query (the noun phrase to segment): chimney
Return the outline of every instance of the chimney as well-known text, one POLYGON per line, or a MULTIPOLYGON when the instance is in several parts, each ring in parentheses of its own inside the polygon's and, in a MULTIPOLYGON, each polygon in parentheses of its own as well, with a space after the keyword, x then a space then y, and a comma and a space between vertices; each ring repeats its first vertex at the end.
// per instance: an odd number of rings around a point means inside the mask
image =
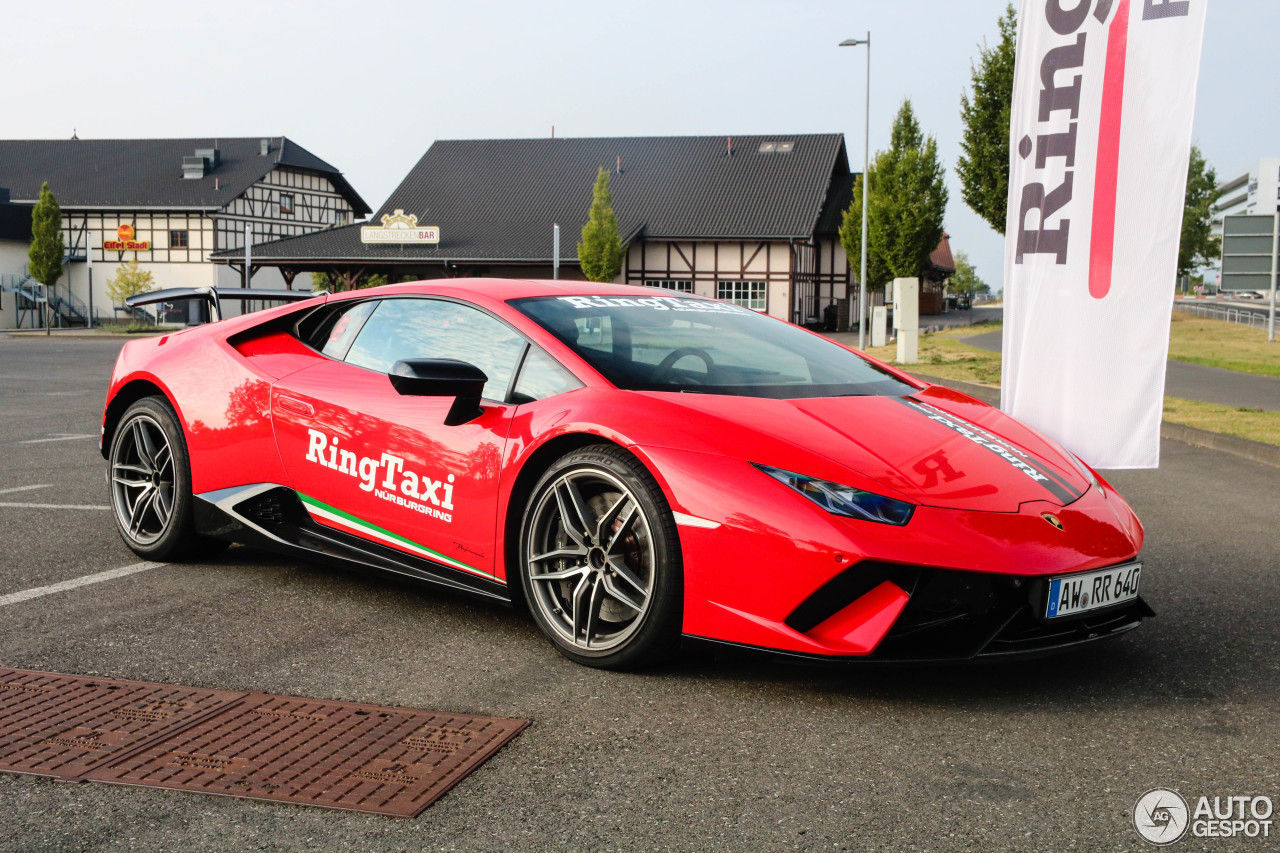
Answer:
POLYGON ((727 136, 726 141, 727 148, 726 149, 727 156, 733 157, 732 144, 732 138, 727 136))
POLYGON ((621 174, 622 172, 621 168, 620 155, 616 155, 616 174, 621 174))
POLYGON ((270 152, 270 141, 267 137, 260 139, 260 147, 259 156, 267 156, 270 152))
POLYGON ((204 178, 206 171, 206 159, 202 156, 191 156, 189 155, 182 158, 183 178, 189 180, 204 178))

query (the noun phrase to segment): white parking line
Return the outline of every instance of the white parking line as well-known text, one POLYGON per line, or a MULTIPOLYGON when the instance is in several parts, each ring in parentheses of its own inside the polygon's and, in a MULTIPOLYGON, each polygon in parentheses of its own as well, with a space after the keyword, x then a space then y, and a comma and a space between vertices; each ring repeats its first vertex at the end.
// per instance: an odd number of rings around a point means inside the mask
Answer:
POLYGON ((0 504, 0 508, 52 509, 87 510, 106 511, 112 508, 106 505, 64 505, 52 504, 30 503, 4 502, 0 504))
POLYGON ((55 436, 47 438, 27 440, 16 442, 19 444, 29 444, 55 442, 91 438, 97 437, 91 434, 55 434, 55 436))
POLYGON ((52 484, 41 484, 39 485, 32 485, 15 487, 0 489, 0 494, 6 494, 25 491, 36 490, 46 488, 50 488, 52 484))
POLYGON ((168 565, 164 563, 142 562, 132 565, 72 579, 54 584, 0 596, 0 607, 29 600, 47 595, 118 578, 168 565))

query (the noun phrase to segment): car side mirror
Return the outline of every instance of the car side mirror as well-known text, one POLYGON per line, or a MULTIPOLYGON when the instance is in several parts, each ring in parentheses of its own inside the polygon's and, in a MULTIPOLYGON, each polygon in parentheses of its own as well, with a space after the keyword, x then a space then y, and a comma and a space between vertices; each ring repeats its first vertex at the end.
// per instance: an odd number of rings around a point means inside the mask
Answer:
POLYGON ((404 396, 455 397, 454 402, 443 423, 450 426, 463 424, 475 419, 482 413, 480 402, 483 389, 488 378, 484 372, 471 363, 450 359, 406 359, 395 362, 388 376, 394 389, 404 396))

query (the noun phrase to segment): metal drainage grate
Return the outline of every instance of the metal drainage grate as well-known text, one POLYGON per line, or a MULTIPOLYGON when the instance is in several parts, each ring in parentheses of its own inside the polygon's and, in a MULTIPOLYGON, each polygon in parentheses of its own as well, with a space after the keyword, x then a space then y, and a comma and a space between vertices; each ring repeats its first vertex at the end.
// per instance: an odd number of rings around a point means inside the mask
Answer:
POLYGON ((220 710, 247 695, 242 692, 204 690, 164 685, 6 669, 0 669, 0 770, 76 781, 92 769, 220 710))
POLYGON ((457 715, 393 707, 254 694, 229 709, 89 775, 93 780, 414 817, 502 747, 528 724, 524 721, 457 715))
POLYGON ((452 714, 415 709, 249 693, 210 691, 0 669, 0 770, 150 787, 412 817, 417 815, 524 729, 527 721, 452 714), (124 719, 126 724, 107 728, 106 719, 124 719))

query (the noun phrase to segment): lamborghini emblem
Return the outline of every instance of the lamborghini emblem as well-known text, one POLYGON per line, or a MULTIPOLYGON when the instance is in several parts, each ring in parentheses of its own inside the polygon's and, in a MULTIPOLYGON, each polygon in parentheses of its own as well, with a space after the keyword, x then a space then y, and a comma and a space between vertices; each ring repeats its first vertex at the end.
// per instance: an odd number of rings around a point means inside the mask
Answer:
POLYGON ((1058 517, 1050 513, 1043 513, 1042 516, 1047 522, 1059 530, 1064 530, 1064 526, 1058 517))

